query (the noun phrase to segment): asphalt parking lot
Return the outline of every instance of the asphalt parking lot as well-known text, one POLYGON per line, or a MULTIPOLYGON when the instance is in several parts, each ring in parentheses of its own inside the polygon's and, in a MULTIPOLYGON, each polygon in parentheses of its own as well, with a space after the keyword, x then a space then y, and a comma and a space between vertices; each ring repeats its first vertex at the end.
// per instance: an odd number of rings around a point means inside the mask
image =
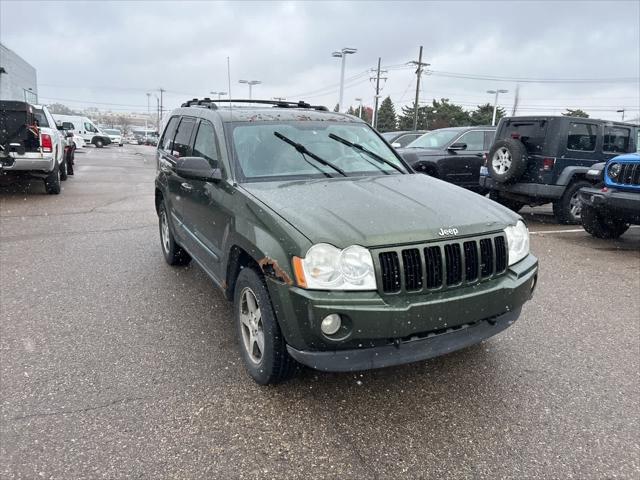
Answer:
POLYGON ((532 250, 540 259, 539 285, 534 299, 525 305, 521 319, 504 333, 470 349, 407 366, 353 374, 327 374, 305 369, 296 379, 276 387, 259 387, 245 374, 235 342, 230 306, 198 267, 171 268, 162 259, 153 204, 153 147, 127 146, 90 149, 76 155, 76 175, 64 183, 61 196, 46 195, 40 182, 0 187, 0 314, 1 477, 6 478, 461 478, 639 478, 640 466, 640 228, 633 228, 617 241, 594 240, 580 228, 555 225, 549 208, 523 210, 531 231, 532 250))

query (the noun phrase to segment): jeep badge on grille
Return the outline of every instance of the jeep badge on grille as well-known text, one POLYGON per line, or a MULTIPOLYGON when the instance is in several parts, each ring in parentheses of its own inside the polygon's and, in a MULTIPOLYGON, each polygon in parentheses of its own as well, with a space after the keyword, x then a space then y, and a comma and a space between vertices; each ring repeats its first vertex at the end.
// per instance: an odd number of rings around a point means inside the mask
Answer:
POLYGON ((454 228, 445 229, 441 228, 438 233, 441 236, 447 236, 458 235, 459 232, 458 229, 454 228))

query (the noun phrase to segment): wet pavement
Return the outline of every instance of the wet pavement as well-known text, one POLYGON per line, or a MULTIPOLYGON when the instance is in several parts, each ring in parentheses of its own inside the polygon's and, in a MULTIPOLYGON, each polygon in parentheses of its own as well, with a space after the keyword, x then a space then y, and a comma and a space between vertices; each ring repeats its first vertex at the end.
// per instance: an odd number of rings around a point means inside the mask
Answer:
POLYGON ((274 387, 257 387, 243 370, 234 335, 230 305, 197 266, 171 268, 162 260, 153 201, 153 147, 124 146, 78 152, 75 176, 64 183, 61 196, 46 195, 40 182, 0 187, 0 388, 1 413, 0 476, 4 478, 357 478, 640 478, 640 228, 633 228, 617 241, 595 240, 578 227, 555 225, 549 208, 522 209, 530 228, 532 251, 541 259, 537 293, 514 326, 482 344, 443 357, 406 366, 353 374, 328 374, 305 369, 293 381, 274 387))

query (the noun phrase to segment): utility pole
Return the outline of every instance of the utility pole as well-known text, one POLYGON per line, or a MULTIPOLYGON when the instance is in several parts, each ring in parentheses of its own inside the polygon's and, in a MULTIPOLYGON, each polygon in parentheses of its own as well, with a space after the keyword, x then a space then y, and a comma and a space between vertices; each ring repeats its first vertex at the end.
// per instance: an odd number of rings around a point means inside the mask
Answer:
POLYGON ((418 116, 419 95, 420 91, 420 87, 421 75, 423 71, 423 67, 429 66, 430 64, 422 62, 423 45, 419 47, 419 57, 417 62, 413 61, 408 63, 417 65, 416 76, 417 74, 417 79, 416 92, 414 106, 414 115, 413 130, 417 130, 418 116))
POLYGON ((159 89, 160 93, 160 121, 162 121, 163 111, 163 94, 165 90, 162 88, 159 89))
POLYGON ((372 126, 377 129, 378 113, 378 104, 380 96, 380 80, 386 81, 388 77, 381 77, 381 74, 387 73, 387 70, 381 70, 381 57, 379 57, 378 62, 377 69, 371 69, 376 73, 375 77, 370 78, 371 81, 375 79, 376 83, 374 101, 374 109, 373 113, 372 126))

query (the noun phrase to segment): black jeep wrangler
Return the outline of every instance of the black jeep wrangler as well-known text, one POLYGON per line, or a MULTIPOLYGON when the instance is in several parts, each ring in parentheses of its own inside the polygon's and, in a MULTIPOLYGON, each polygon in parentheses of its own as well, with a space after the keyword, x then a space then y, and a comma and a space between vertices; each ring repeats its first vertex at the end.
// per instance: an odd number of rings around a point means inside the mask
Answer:
POLYGON ((581 205, 578 190, 594 183, 586 178, 587 171, 596 163, 606 161, 620 154, 635 152, 638 140, 638 127, 631 124, 577 117, 551 116, 529 116, 525 117, 507 117, 500 120, 494 141, 480 176, 480 186, 489 190, 492 199, 516 211, 526 205, 536 206, 552 202, 554 215, 561 224, 580 224, 581 205))

